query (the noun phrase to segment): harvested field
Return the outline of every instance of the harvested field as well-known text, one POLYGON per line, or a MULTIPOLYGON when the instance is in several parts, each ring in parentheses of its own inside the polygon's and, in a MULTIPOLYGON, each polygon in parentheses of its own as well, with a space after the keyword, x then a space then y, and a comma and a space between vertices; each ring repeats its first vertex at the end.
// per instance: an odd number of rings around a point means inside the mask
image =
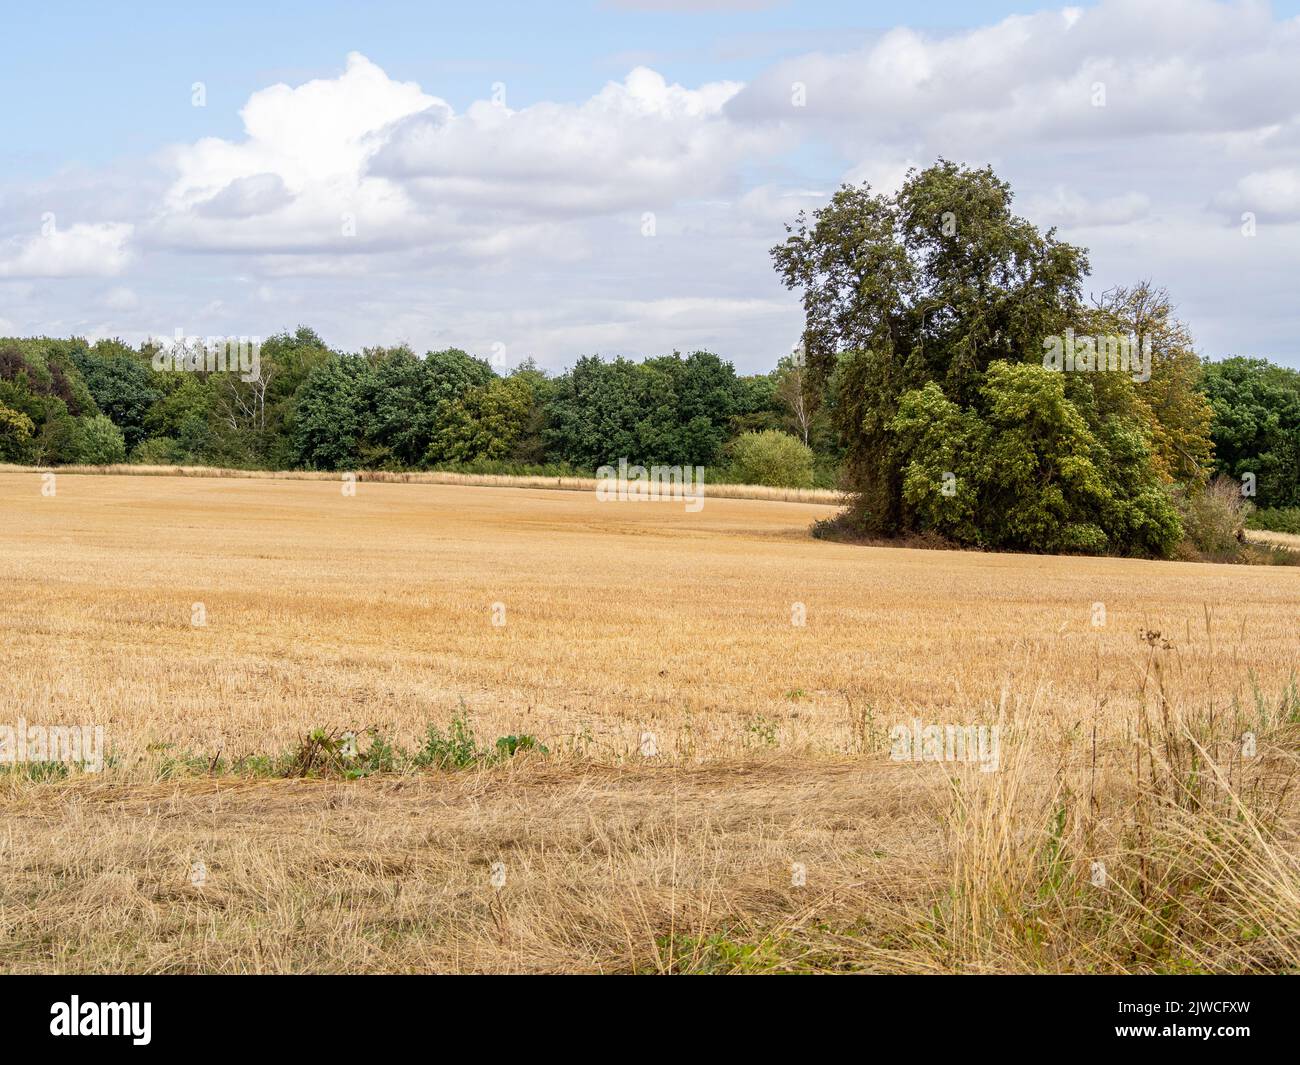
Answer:
POLYGON ((16 971, 372 971, 459 970, 1272 971, 1300 966, 1294 788, 1300 708, 1300 578, 1293 569, 860 547, 811 540, 807 529, 828 505, 711 497, 697 514, 680 503, 599 503, 590 492, 363 481, 349 497, 336 480, 59 474, 52 497, 35 471, 0 471, 0 722, 103 725, 109 763, 101 773, 6 771, 0 778, 0 966, 16 971), (459 717, 485 750, 499 737, 528 736, 545 748, 436 768, 395 765, 355 781, 323 764, 295 780, 285 770, 312 731, 416 751, 431 724, 447 734, 459 717), (891 727, 913 723, 999 726, 997 771, 966 763, 892 760, 891 727))

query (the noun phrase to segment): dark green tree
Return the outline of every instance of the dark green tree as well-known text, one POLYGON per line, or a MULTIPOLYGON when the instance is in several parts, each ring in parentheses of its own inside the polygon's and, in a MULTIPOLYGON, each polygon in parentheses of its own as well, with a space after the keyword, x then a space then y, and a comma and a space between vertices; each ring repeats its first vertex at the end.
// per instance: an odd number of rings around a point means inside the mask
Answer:
POLYGON ((74 360, 97 406, 119 428, 128 451, 148 436, 146 421, 149 411, 161 396, 154 382, 154 372, 141 354, 117 340, 105 340, 74 355, 74 360))
POLYGON ((1265 507, 1300 507, 1300 372, 1276 365, 1262 359, 1235 357, 1204 365, 1200 385, 1213 410, 1212 436, 1217 470, 1239 481, 1246 474, 1256 475, 1256 504, 1265 507))
POLYGON ((771 249, 776 268, 787 287, 801 291, 805 314, 804 351, 814 378, 837 379, 834 413, 846 451, 847 479, 856 492, 853 520, 864 531, 892 534, 903 526, 902 456, 891 424, 904 394, 935 381, 946 398, 960 408, 974 401, 990 364, 1040 358, 1042 337, 1061 331, 1078 310, 1087 263, 1085 253, 1011 213, 1011 188, 987 168, 977 171, 942 161, 923 171, 912 171, 896 196, 873 194, 868 186, 844 186, 810 220, 801 212, 784 243, 771 249))
POLYGON ((337 356, 315 367, 297 390, 293 420, 294 428, 293 444, 295 463, 309 469, 332 470, 354 470, 362 466, 368 428, 373 418, 374 374, 373 366, 366 358, 358 356, 337 356))

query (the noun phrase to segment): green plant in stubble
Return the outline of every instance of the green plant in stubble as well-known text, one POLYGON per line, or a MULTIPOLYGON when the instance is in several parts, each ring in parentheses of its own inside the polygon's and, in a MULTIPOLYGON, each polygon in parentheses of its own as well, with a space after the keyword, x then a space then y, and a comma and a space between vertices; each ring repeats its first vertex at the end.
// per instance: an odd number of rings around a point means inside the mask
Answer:
POLYGON ((779 742, 775 723, 765 716, 760 714, 751 719, 746 726, 746 732, 751 741, 763 746, 774 748, 778 746, 779 742))
POLYGON ((447 733, 432 724, 427 727, 424 745, 412 756, 411 765, 421 768, 464 768, 480 760, 485 753, 479 748, 475 735, 463 716, 453 717, 447 733))

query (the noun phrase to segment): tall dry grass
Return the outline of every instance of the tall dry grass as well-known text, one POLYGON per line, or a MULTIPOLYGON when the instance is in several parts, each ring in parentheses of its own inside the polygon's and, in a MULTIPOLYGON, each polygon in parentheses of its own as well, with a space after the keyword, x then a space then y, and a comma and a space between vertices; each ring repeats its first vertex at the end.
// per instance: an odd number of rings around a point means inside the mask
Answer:
MULTIPOLYGON (((338 483, 342 473, 304 470, 273 471, 194 466, 158 466, 139 464, 118 464, 91 466, 73 464, 54 467, 34 467, 0 464, 0 470, 31 473, 49 470, 73 475, 152 476, 328 481, 338 483)), ((358 471, 351 473, 359 483, 425 484, 558 490, 594 493, 599 483, 596 478, 576 477, 525 476, 428 471, 358 471)), ((843 498, 843 492, 816 488, 784 488, 761 485, 705 483, 704 494, 717 498, 762 500, 839 505, 843 498)))
POLYGON ((1247 529, 1244 535, 1248 541, 1273 546, 1281 547, 1300 552, 1300 535, 1265 530, 1247 529))

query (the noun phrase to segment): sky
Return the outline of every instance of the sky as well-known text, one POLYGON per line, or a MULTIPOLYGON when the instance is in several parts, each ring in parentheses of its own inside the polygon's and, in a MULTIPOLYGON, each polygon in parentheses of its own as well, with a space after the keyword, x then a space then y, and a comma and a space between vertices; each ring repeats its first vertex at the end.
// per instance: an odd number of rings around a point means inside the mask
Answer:
POLYGON ((765 372, 799 340, 800 300, 780 284, 767 254, 799 211, 816 209, 845 181, 893 192, 909 170, 945 158, 994 169, 1014 187, 1016 212, 1090 250, 1089 293, 1146 279, 1167 288, 1205 356, 1255 355, 1300 368, 1300 1, 1226 4, 1199 0, 1119 0, 1060 8, 1031 3, 787 3, 756 0, 606 0, 584 3, 226 3, 217 5, 57 3, 15 5, 5 12, 6 57, 0 83, 0 335, 26 335, 263 337, 307 323, 338 349, 407 343, 420 352, 457 345, 507 368, 529 357, 556 371, 585 354, 641 358, 673 351, 713 350, 745 372, 765 372))

